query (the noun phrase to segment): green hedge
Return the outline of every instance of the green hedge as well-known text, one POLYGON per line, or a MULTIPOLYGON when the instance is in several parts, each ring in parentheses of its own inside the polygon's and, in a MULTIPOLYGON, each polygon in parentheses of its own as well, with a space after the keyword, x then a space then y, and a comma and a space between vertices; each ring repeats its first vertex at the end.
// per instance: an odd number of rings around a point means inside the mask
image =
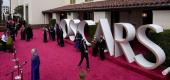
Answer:
MULTIPOLYGON (((164 51, 166 55, 166 60, 164 64, 162 65, 165 66, 169 67, 170 65, 170 30, 164 30, 164 32, 158 33, 156 33, 152 31, 149 32, 148 37, 155 43, 161 47, 164 51)), ((156 60, 154 55, 153 54, 152 55, 150 51, 149 54, 145 55, 147 56, 145 57, 151 61, 155 62, 155 60, 156 60)))
POLYGON ((51 19, 49 22, 49 26, 52 27, 54 27, 56 23, 56 19, 51 19))
POLYGON ((88 40, 90 43, 93 38, 97 27, 97 22, 96 25, 88 26, 86 24, 85 29, 86 35, 87 33, 89 37, 88 40))

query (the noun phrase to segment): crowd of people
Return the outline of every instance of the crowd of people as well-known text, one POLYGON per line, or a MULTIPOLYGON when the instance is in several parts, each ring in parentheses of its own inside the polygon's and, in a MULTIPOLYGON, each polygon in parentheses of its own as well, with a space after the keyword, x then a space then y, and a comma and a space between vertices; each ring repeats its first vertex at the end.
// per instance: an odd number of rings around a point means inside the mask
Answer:
MULTIPOLYGON (((79 31, 77 31, 77 33, 75 37, 75 48, 79 51, 81 52, 81 56, 80 61, 78 65, 79 66, 81 66, 81 62, 82 64, 84 57, 86 60, 86 64, 87 66, 86 67, 88 71, 90 69, 89 64, 88 49, 87 43, 86 42, 84 38, 83 40, 82 33, 81 35, 79 31)), ((99 56, 101 60, 104 60, 105 58, 104 51, 106 47, 105 41, 103 36, 102 35, 98 41, 96 37, 94 37, 94 39, 92 41, 92 56, 97 56, 97 55, 99 51, 99 56)))
POLYGON ((21 34, 21 40, 31 41, 29 40, 33 39, 33 32, 31 27, 30 26, 24 27, 26 26, 22 26, 21 29, 20 36, 21 34))
POLYGON ((2 44, 2 50, 5 51, 7 50, 7 41, 9 41, 14 42, 16 37, 17 37, 18 33, 18 32, 21 28, 21 34, 20 32, 21 36, 21 40, 25 40, 30 41, 33 37, 33 33, 32 28, 28 25, 25 23, 27 22, 19 18, 15 19, 10 19, 6 21, 6 29, 3 33, 1 37, 1 41, 0 41, 2 44))
MULTIPOLYGON (((61 27, 57 24, 53 27, 51 27, 45 26, 43 29, 43 42, 46 43, 48 42, 48 36, 49 38, 49 40, 54 41, 56 40, 56 36, 57 38, 57 44, 62 47, 64 47, 63 31, 61 27), (49 33, 49 36, 48 35, 49 33)), ((74 42, 75 42, 74 48, 75 46, 76 50, 80 52, 81 54, 80 62, 79 62, 78 66, 81 66, 82 63, 85 57, 86 60, 86 65, 87 65, 86 67, 89 71, 90 66, 89 65, 88 48, 86 41, 83 39, 82 34, 78 31, 77 31, 74 42)), ((92 41, 92 56, 97 57, 95 56, 99 55, 99 58, 102 60, 106 59, 105 58, 104 51, 106 47, 105 41, 103 36, 102 36, 97 40, 96 36, 92 41)))
MULTIPOLYGON (((7 31, 4 32, 1 38, 2 43, 3 47, 2 47, 5 52, 6 50, 6 45, 7 41, 11 36, 12 41, 15 41, 15 36, 16 38, 19 30, 20 30, 21 41, 22 40, 31 41, 29 40, 33 39, 33 32, 31 27, 27 25, 25 21, 17 20, 18 21, 12 20, 8 20, 7 23, 7 31)), ((46 43, 49 41, 47 40, 56 41, 57 39, 57 44, 62 47, 64 47, 64 43, 63 32, 62 28, 57 24, 54 26, 49 26, 51 27, 45 26, 43 29, 43 42, 46 43)), ((79 62, 78 65, 80 67, 85 57, 86 61, 86 67, 88 71, 90 68, 88 53, 88 47, 85 39, 83 39, 82 34, 78 31, 77 31, 74 42, 76 42, 75 43, 74 47, 77 48, 75 49, 81 53, 81 57, 79 62)), ((98 40, 95 36, 94 39, 92 41, 92 56, 96 57, 98 55, 101 60, 105 60, 104 51, 106 47, 105 41, 102 35, 98 40)), ((35 78, 35 80, 39 80, 39 68, 40 62, 38 54, 37 56, 37 51, 36 49, 32 49, 31 53, 33 54, 32 59, 32 79, 35 78), (38 67, 37 68, 34 66, 38 65, 38 67), (36 68, 36 70, 33 69, 36 68)))
POLYGON ((47 27, 49 26, 45 26, 43 29, 44 33, 43 31, 43 42, 46 43, 48 42, 48 36, 47 38, 48 35, 46 34, 49 34, 49 40, 56 41, 56 36, 57 38, 57 44, 62 47, 64 47, 64 42, 63 35, 63 31, 59 25, 57 23, 56 26, 52 27, 53 26, 47 27))

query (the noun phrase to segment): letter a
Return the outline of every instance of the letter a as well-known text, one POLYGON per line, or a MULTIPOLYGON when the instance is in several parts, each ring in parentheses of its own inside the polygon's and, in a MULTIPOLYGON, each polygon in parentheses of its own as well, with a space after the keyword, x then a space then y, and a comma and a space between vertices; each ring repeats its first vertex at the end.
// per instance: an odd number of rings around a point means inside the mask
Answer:
POLYGON ((95 35, 97 38, 98 40, 100 36, 100 34, 101 36, 103 31, 103 35, 105 39, 108 50, 110 54, 110 56, 113 56, 114 54, 114 42, 110 27, 110 26, 107 19, 100 19, 97 29, 95 35))

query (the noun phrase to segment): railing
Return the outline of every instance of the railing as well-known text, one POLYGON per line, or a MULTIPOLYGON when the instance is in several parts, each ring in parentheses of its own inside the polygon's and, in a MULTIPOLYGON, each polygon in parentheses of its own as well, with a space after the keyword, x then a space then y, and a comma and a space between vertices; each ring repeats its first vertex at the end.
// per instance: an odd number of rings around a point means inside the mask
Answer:
MULTIPOLYGON (((6 76, 12 75, 11 76, 11 80, 23 80, 23 66, 28 62, 26 61, 25 61, 21 63, 20 63, 18 58, 17 57, 16 53, 16 49, 14 49, 14 51, 12 55, 13 55, 13 57, 12 61, 16 63, 15 64, 14 69, 13 69, 6 74, 6 76), (14 73, 17 72, 17 74, 14 78, 14 73)), ((13 47, 15 48, 15 46, 13 47)))

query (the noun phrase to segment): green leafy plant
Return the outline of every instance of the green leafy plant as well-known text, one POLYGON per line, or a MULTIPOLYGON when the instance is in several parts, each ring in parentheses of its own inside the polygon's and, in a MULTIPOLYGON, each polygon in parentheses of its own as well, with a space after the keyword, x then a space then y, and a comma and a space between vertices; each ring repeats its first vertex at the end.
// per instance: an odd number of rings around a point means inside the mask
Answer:
POLYGON ((88 36, 88 40, 90 43, 93 38, 95 33, 95 32, 97 28, 97 22, 96 25, 87 26, 86 24, 85 28, 85 32, 87 32, 84 34, 88 35, 87 38, 88 36))
POLYGON ((54 27, 56 23, 56 19, 51 19, 49 22, 49 26, 53 27, 52 26, 54 27))
MULTIPOLYGON (((164 66, 165 66, 169 67, 170 65, 170 53, 169 55, 170 49, 170 30, 164 30, 164 32, 158 33, 158 34, 153 31, 150 31, 148 35, 148 36, 152 41, 160 46, 164 51, 166 55, 166 60, 163 65, 164 66)), ((151 61, 154 62, 155 62, 155 57, 150 51, 149 54, 146 55, 146 58, 151 61)))
POLYGON ((22 18, 23 16, 23 12, 24 8, 23 5, 21 5, 17 6, 14 10, 15 15, 16 14, 20 14, 22 18))

